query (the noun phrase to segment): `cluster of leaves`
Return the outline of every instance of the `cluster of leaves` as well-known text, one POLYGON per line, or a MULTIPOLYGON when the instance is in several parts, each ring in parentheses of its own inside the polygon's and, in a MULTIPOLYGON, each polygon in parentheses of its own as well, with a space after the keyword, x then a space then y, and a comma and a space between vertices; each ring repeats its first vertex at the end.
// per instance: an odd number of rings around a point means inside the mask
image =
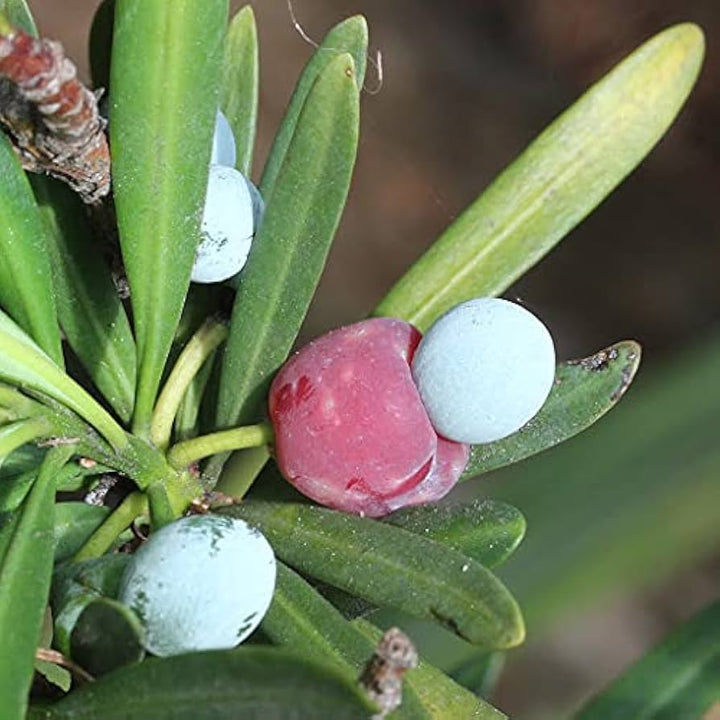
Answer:
MULTIPOLYGON (((236 289, 190 287, 216 109, 225 111, 238 141, 238 170, 251 172, 258 99, 258 48, 253 12, 246 6, 227 25, 228 0, 104 0, 90 35, 94 82, 109 89, 113 184, 120 252, 130 291, 129 303, 121 300, 96 239, 99 227, 114 234, 107 207, 88 215, 76 196, 53 180, 25 176, 8 141, 0 136, 0 379, 0 514, 0 626, 4 650, 0 665, 0 707, 10 720, 25 717, 34 668, 67 693, 58 702, 30 705, 30 718, 367 717, 375 710, 355 682, 380 633, 363 615, 375 607, 389 607, 439 623, 485 651, 505 650, 523 641, 524 624, 517 602, 491 570, 505 561, 521 541, 526 524, 518 509, 499 503, 475 501, 449 508, 409 508, 381 522, 337 513, 298 501, 269 460, 268 436, 262 425, 268 384, 291 350, 322 271, 348 192, 358 143, 359 107, 367 49, 367 27, 360 16, 333 27, 306 65, 282 121, 259 183, 267 211, 236 289), (281 560, 275 597, 253 645, 235 650, 144 660, 141 624, 113 598, 129 555, 114 552, 130 538, 127 528, 136 519, 157 527, 184 513, 191 501, 210 488, 245 501, 222 510, 261 529, 281 560), (75 501, 108 474, 135 483, 115 509, 75 501), (229 324, 215 318, 232 306, 229 324), (38 652, 52 644, 62 655, 38 652), (199 478, 193 466, 206 457, 199 478)), ((668 29, 642 46, 555 121, 452 225, 379 304, 375 314, 404 318, 424 330, 443 311, 469 297, 500 294, 565 236, 637 165, 669 126, 693 85, 702 57, 702 35, 693 25, 668 29)), ((629 340, 558 368, 555 388, 540 415, 514 436, 474 449, 465 478, 515 462, 557 444, 588 427, 617 402, 635 375, 640 352, 629 340)), ((501 713, 426 662, 408 676, 399 718, 500 718, 501 713)), ((1 8, 13 25, 36 32, 24 0, 5 0, 1 8)))

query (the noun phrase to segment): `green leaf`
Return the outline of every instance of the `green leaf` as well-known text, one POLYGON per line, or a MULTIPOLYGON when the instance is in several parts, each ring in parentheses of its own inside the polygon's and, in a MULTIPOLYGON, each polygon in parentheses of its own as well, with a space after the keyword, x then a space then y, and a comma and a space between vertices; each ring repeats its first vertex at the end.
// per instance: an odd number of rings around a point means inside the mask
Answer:
POLYGON ((233 131, 236 144, 236 168, 247 177, 251 173, 256 131, 259 88, 259 65, 257 31, 254 14, 251 5, 246 5, 237 12, 230 23, 226 36, 220 90, 220 108, 226 116, 233 131))
POLYGON ((50 434, 53 427, 49 419, 40 415, 39 417, 19 421, 5 425, 0 428, 0 466, 5 457, 9 455, 22 446, 32 441, 50 434))
POLYGON ((469 460, 461 479, 467 479, 494 469, 517 462, 563 442, 589 427, 617 404, 633 380, 640 363, 641 347, 633 341, 625 341, 613 345, 588 357, 563 363, 557 366, 555 383, 546 402, 538 414, 519 431, 503 439, 482 445, 472 446, 469 460))
POLYGON ((284 162, 306 101, 311 89, 319 76, 326 71, 330 63, 336 61, 339 55, 348 53, 352 56, 357 87, 362 88, 364 80, 367 54, 368 34, 367 22, 363 16, 357 15, 348 18, 331 29, 315 51, 302 72, 275 137, 264 169, 260 187, 260 191, 266 203, 268 203, 284 162))
POLYGON ((52 584, 51 603, 55 621, 55 646, 65 654, 72 657, 72 634, 81 615, 89 605, 103 598, 115 598, 118 592, 121 580, 130 556, 121 554, 109 554, 96 559, 73 563, 67 563, 58 567, 54 574, 52 584))
POLYGON ((0 215, 2 219, 0 226, 0 304, 15 320, 59 366, 63 365, 60 332, 57 320, 50 263, 47 253, 48 240, 46 231, 28 180, 7 138, 0 132, 0 215))
POLYGON ((113 183, 122 251, 130 288, 138 355, 138 380, 134 426, 140 434, 147 433, 160 379, 174 336, 189 283, 197 245, 207 183, 211 143, 216 114, 223 39, 228 11, 228 0, 175 0, 117 0, 111 66, 111 105, 110 134, 113 159, 113 183))
POLYGON ((318 283, 348 193, 358 140, 359 97, 351 55, 340 54, 334 56, 318 77, 308 95, 267 205, 263 221, 255 240, 237 292, 221 375, 218 420, 221 427, 250 424, 262 413, 268 384, 290 351, 318 283))
POLYGON ((35 468, 13 477, 7 477, 0 479, 0 516, 7 513, 11 513, 18 508, 25 498, 37 476, 38 469, 35 468))
MULTIPOLYGON (((455 549, 485 566, 491 568, 501 565, 513 553, 524 537, 526 525, 523 515, 512 506, 487 500, 476 500, 469 503, 453 506, 429 505, 406 508, 386 517, 384 521, 426 538, 455 549)), ((319 583, 317 588, 345 617, 351 619, 364 616, 375 609, 372 604, 344 592, 330 585, 319 583)))
POLYGON ((56 400, 77 413, 92 425, 116 448, 121 448, 127 444, 125 432, 113 419, 89 394, 67 375, 6 315, 0 311, 0 345, 4 351, 0 355, 0 377, 13 384, 38 391, 56 400))
POLYGON ((145 653, 143 645, 143 628, 137 615, 129 608, 113 599, 99 598, 88 603, 78 616, 70 637, 71 657, 84 669, 94 676, 100 676, 125 665, 143 660, 145 653))
POLYGON ((37 470, 45 455, 45 451, 35 445, 26 445, 19 448, 6 458, 0 469, 0 485, 6 477, 19 475, 30 470, 37 470))
POLYGON ((672 123, 696 80, 705 50, 702 30, 690 23, 673 26, 650 39, 610 72, 555 121, 480 195, 400 280, 376 309, 374 314, 402 318, 425 330, 438 316, 460 302, 478 296, 498 296, 531 267, 588 214, 640 163, 672 123))
POLYGON ((93 506, 83 502, 62 502, 55 505, 55 522, 54 526, 55 542, 55 561, 59 562, 73 556, 107 517, 110 510, 106 507, 93 506))
MULTIPOLYGON (((373 654, 376 642, 370 641, 352 625, 306 581, 280 562, 278 566, 277 581, 272 603, 264 619, 261 627, 266 636, 276 644, 299 652, 307 659, 329 663, 351 681, 356 681, 367 662, 373 654)), ((404 695, 402 707, 394 714, 392 718, 412 720, 432 720, 432 716, 425 712, 416 695, 411 692, 404 695)))
MULTIPOLYGON (((502 720, 506 716, 455 682, 436 668, 421 659, 417 668, 407 673, 405 679, 404 696, 408 691, 417 694, 429 716, 434 720, 502 720)), ((357 619, 350 624, 376 644, 382 635, 382 631, 365 620, 357 619)))
MULTIPOLYGON (((34 665, 35 671, 44 676, 47 681, 57 686, 64 692, 69 692, 72 683, 72 679, 68 670, 52 662, 45 660, 36 659, 34 665)), ((53 629, 52 614, 49 607, 47 607, 44 614, 41 636, 38 643, 38 648, 50 649, 53 636, 53 629)))
POLYGON ((524 627, 519 608, 505 587, 484 567, 458 552, 401 529, 379 522, 318 507, 291 503, 271 503, 247 501, 219 512, 242 518, 265 534, 278 556, 299 571, 381 606, 391 606, 415 616, 439 622, 470 642, 492 649, 512 647, 523 641, 524 627))
POLYGON ((453 506, 439 505, 427 505, 403 509, 387 517, 385 521, 411 532, 452 548, 475 560, 486 567, 493 568, 503 564, 519 545, 525 535, 526 523, 522 514, 513 506, 490 500, 475 500, 468 503, 453 506))
POLYGON ((97 239, 92 236, 83 205, 78 195, 62 184, 49 178, 38 177, 32 182, 41 212, 48 228, 48 248, 52 263, 59 319, 67 341, 98 388, 122 420, 128 422, 133 411, 136 377, 136 348, 126 313, 116 290, 110 273, 98 249, 97 239))
POLYGON ((480 697, 489 697, 493 694, 504 668, 506 656, 506 652, 492 652, 488 653, 475 654, 465 659, 449 673, 455 681, 475 694, 480 697))
POLYGON ((41 467, 37 480, 23 505, 0 530, 0 633, 4 650, 0 658, 0 702, 4 720, 23 720, 27 705, 27 697, 33 675, 35 650, 39 641, 50 587, 54 550, 53 527, 54 475, 72 454, 73 447, 63 447, 49 451, 41 467))
POLYGON ((700 720, 711 705, 720 701, 720 602, 714 602, 674 631, 656 647, 644 656, 588 704, 575 716, 576 720, 700 720))
POLYGON ((720 388, 716 376, 720 363, 720 338, 717 333, 676 357, 673 362, 641 374, 635 382, 632 399, 579 437, 532 460, 483 477, 483 492, 522 508, 533 537, 499 573, 508 581, 536 632, 545 624, 596 605, 623 591, 660 583, 680 569, 692 566, 711 554, 720 542, 717 495, 720 472, 720 445, 717 441, 717 421, 720 416, 720 388))
POLYGON ((10 23, 15 26, 20 28, 32 36, 37 37, 37 29, 31 13, 25 0, 0 0, 0 9, 7 17, 10 23))
POLYGON ((296 720, 300 718, 326 718, 334 720, 368 720, 374 709, 356 686, 330 668, 272 648, 249 647, 230 651, 214 651, 182 655, 163 659, 153 659, 123 668, 77 690, 53 706, 34 710, 30 720, 211 720, 296 720))

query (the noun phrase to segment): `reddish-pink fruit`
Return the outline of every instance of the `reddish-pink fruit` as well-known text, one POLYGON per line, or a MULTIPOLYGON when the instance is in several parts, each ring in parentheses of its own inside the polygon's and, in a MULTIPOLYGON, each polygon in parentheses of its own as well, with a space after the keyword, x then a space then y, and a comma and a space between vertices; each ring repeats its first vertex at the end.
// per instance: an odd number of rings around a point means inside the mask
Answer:
POLYGON ((414 327, 400 320, 379 317, 333 331, 313 341, 290 359, 277 375, 270 389, 269 410, 275 433, 276 458, 281 472, 299 491, 323 505, 346 511, 380 517, 402 506, 440 499, 455 483, 467 461, 468 447, 438 438, 430 422, 412 378, 409 363, 422 336, 414 327))

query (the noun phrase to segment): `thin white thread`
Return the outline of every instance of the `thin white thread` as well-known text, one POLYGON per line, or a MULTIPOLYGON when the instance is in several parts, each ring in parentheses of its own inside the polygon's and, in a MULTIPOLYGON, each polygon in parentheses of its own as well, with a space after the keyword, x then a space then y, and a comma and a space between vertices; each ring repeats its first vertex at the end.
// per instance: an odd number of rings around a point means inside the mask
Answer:
POLYGON ((319 44, 308 35, 298 21, 293 8, 292 0, 287 0, 288 11, 293 25, 295 29, 301 37, 304 40, 315 48, 319 48, 319 44))
MULTIPOLYGON (((371 95, 376 95, 381 91, 384 81, 384 70, 381 50, 377 50, 374 58, 367 52, 366 57, 371 66, 375 69, 377 78, 377 85, 372 89, 368 87, 366 81, 363 84, 362 90, 371 95)), ((294 10, 292 0, 286 0, 288 11, 293 27, 303 40, 316 49, 320 48, 319 44, 309 36, 298 20, 294 10)), ((325 48, 330 51, 341 49, 329 48, 325 48)))

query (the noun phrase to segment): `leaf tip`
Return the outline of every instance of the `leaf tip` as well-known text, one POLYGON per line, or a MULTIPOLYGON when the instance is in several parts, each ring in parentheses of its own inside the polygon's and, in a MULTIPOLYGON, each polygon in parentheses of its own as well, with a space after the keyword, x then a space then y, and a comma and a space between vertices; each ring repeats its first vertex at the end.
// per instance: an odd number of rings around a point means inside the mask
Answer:
POLYGON ((349 17, 337 25, 337 29, 351 30, 361 36, 367 42, 369 30, 367 21, 364 15, 360 14, 356 14, 349 17))
POLYGON ((255 15, 251 4, 246 4, 239 9, 231 21, 231 26, 236 27, 241 26, 245 27, 255 33, 256 23, 255 15))

